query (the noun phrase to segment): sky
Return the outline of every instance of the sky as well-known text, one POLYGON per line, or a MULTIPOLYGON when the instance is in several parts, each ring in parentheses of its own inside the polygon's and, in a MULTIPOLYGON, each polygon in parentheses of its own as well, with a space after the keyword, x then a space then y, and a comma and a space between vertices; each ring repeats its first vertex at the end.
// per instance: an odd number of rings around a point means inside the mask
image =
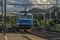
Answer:
MULTIPOLYGON (((55 3, 54 0, 49 0, 49 2, 47 0, 7 0, 7 4, 10 3, 14 4, 15 3, 15 4, 49 4, 49 3, 53 3, 54 4, 55 3), (46 3, 46 1, 48 2, 46 3)), ((7 11, 8 9, 11 10, 12 9, 13 10, 14 7, 14 10, 15 10, 15 6, 12 5, 7 5, 7 11)), ((41 6, 41 7, 36 5, 34 7, 38 7, 41 8, 42 7, 43 9, 44 7, 41 6)), ((22 8, 20 7, 20 9, 17 7, 18 10, 20 10, 22 8)), ((22 10, 23 10, 23 9, 22 10)))
MULTIPOLYGON (((49 0, 49 3, 47 0, 7 0, 7 4, 11 3, 12 4, 46 4, 53 3, 53 4, 57 2, 54 2, 54 0, 49 0), (47 3, 45 2, 47 1, 47 3)), ((7 11, 11 11, 18 10, 16 11, 24 10, 24 8, 20 6, 16 6, 16 7, 12 5, 7 5, 7 11)), ((43 6, 38 6, 36 5, 31 7, 35 7, 42 8, 40 7, 44 8, 44 6, 42 7, 43 6)), ((58 0, 59 5, 60 4, 60 0, 58 0)))

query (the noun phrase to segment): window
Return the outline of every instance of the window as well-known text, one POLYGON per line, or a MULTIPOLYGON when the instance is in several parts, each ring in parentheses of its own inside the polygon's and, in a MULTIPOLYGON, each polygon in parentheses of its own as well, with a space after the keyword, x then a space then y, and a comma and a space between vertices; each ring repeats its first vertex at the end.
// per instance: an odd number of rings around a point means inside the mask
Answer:
POLYGON ((20 15, 20 18, 25 18, 25 16, 24 15, 20 15))
POLYGON ((28 19, 32 19, 32 15, 28 15, 26 16, 28 19))
POLYGON ((28 19, 32 19, 32 15, 28 15, 24 16, 25 15, 20 15, 20 18, 24 19, 22 18, 28 19))

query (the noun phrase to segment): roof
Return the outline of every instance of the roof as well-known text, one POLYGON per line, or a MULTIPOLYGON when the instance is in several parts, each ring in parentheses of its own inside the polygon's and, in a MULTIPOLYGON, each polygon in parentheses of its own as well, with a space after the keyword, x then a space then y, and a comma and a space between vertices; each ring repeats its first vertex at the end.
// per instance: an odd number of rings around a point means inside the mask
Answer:
MULTIPOLYGON (((20 15, 24 15, 26 13, 20 13, 20 15)), ((27 13, 27 15, 33 15, 31 13, 27 13)))

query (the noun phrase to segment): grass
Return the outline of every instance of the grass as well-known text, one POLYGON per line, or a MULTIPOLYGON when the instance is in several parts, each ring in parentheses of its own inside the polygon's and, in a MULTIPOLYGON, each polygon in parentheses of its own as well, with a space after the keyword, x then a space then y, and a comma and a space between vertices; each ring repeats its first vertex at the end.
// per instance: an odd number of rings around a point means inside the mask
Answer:
POLYGON ((17 16, 17 14, 8 14, 5 16, 17 16))
MULTIPOLYGON (((6 16, 9 17, 9 19, 8 17, 9 21, 8 19, 6 24, 8 24, 10 26, 14 25, 12 26, 17 25, 15 23, 17 14, 14 14, 10 13, 12 14, 7 13, 6 16), (12 18, 10 18, 10 17, 11 17, 12 18)), ((0 20, 0 25, 1 27, 2 23, 0 20)), ((1 13, 0 15, 1 17, 1 13)))

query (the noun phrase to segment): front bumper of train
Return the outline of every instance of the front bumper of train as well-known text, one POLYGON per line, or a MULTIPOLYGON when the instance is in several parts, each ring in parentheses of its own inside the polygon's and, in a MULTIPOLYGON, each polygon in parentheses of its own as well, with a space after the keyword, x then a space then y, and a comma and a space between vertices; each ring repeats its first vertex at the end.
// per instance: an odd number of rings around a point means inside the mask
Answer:
POLYGON ((18 25, 17 28, 26 29, 24 28, 29 29, 33 26, 31 25, 18 25))

